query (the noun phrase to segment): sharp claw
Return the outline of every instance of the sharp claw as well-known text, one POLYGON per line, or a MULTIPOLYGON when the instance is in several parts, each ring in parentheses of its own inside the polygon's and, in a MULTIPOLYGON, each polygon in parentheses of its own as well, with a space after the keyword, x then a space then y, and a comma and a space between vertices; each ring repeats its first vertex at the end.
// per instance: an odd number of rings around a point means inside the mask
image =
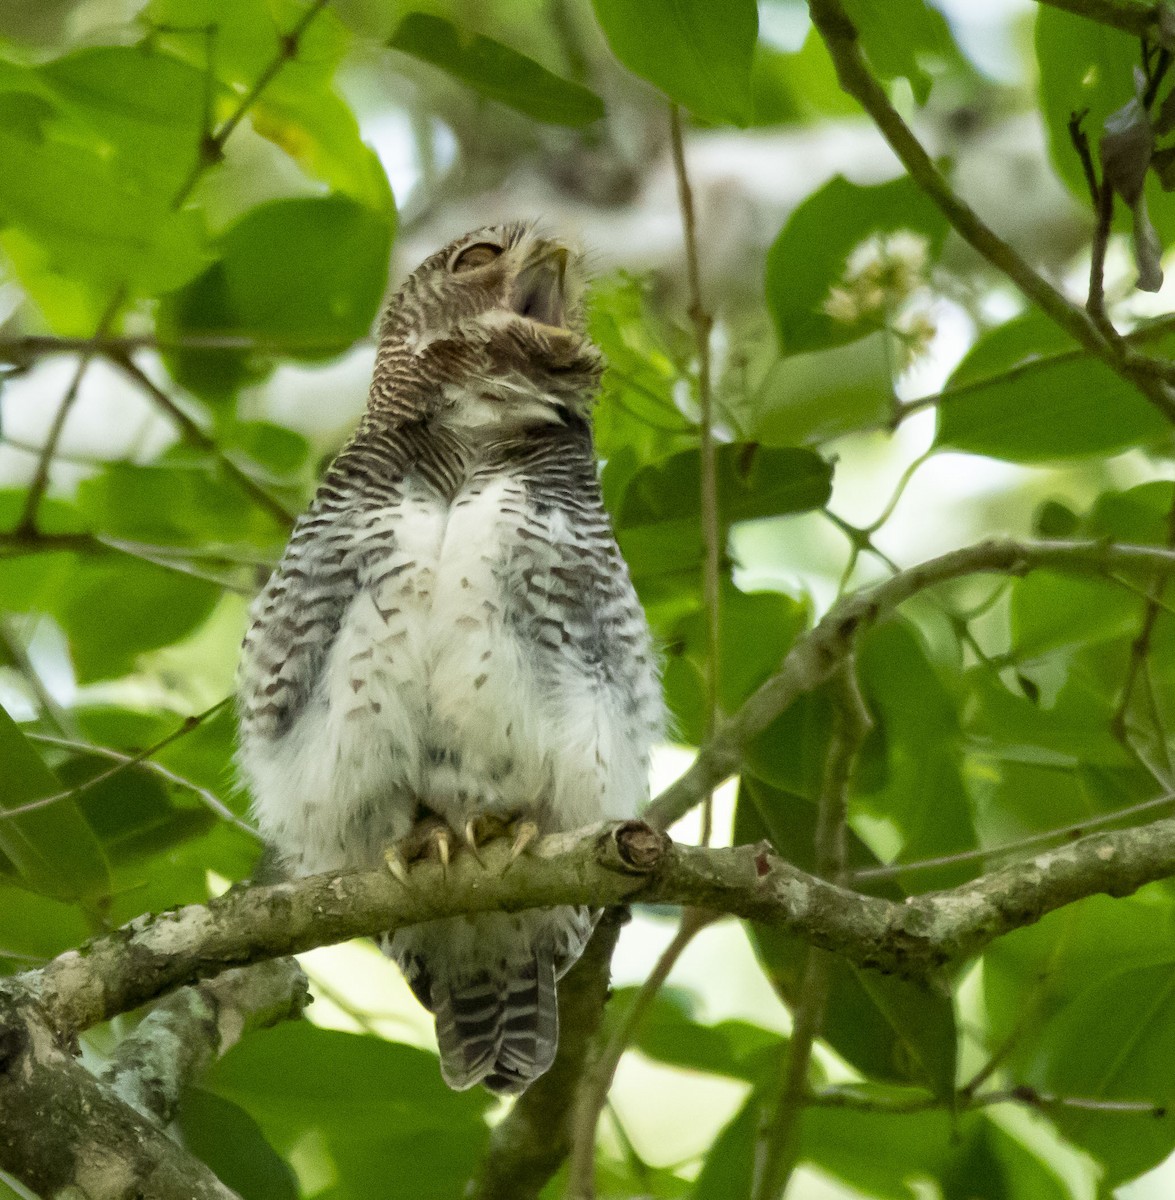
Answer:
POLYGON ((481 867, 485 870, 485 863, 481 856, 476 838, 477 824, 477 818, 470 818, 465 824, 463 833, 464 843, 471 854, 481 867))
POLYGON ((539 831, 537 824, 531 821, 523 821, 518 823, 514 839, 504 871, 509 869, 512 864, 521 856, 529 845, 537 838, 539 831))
POLYGON ((404 887, 409 887, 409 880, 407 866, 399 847, 391 846, 384 853, 385 863, 390 874, 404 887))
POLYGON ((447 878, 450 859, 450 836, 447 830, 439 830, 435 840, 437 855, 440 862, 443 876, 447 878))

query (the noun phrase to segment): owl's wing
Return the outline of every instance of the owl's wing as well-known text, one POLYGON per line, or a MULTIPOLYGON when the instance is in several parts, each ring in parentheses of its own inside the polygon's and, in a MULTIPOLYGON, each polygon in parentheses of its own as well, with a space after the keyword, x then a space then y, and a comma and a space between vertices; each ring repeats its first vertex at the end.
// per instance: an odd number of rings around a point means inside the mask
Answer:
POLYGON ((353 552, 354 532, 345 512, 329 505, 321 492, 314 504, 297 524, 282 559, 252 608, 253 621, 243 643, 239 688, 242 742, 258 739, 275 741, 285 736, 306 704, 322 673, 326 659, 357 586, 359 567, 353 552))

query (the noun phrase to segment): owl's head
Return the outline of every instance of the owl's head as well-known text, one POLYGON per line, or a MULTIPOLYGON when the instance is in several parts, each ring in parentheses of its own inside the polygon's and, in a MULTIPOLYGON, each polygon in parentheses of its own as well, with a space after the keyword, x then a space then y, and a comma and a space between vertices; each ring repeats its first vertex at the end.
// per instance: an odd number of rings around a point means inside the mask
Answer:
POLYGON ((401 413, 436 414, 461 425, 511 428, 588 416, 604 363, 586 334, 583 309, 584 279, 580 256, 563 242, 542 236, 531 223, 517 223, 480 229, 459 238, 421 263, 391 300, 383 319, 371 400, 372 411, 387 408, 401 413))

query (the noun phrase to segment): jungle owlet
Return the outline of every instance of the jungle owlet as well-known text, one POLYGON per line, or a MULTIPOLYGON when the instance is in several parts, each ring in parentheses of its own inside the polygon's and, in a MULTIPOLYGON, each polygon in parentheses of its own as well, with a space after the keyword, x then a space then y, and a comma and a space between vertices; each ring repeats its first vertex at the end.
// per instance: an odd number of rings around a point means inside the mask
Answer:
MULTIPOLYGON (((635 815, 646 796, 649 750, 661 727, 662 706, 648 628, 602 506, 589 420, 603 362, 584 332, 579 264, 567 248, 522 223, 472 232, 421 263, 385 310, 367 413, 330 469, 251 614, 240 678, 240 760, 261 832, 292 875, 382 865, 385 848, 438 818, 460 838, 479 815, 533 823, 542 834, 635 815)), ((443 1078, 456 1089, 482 1082, 496 1092, 519 1092, 551 1065, 557 1042, 556 982, 581 954, 596 917, 588 909, 561 908, 448 919, 402 929, 385 941, 419 1000, 435 1014, 443 1078)))

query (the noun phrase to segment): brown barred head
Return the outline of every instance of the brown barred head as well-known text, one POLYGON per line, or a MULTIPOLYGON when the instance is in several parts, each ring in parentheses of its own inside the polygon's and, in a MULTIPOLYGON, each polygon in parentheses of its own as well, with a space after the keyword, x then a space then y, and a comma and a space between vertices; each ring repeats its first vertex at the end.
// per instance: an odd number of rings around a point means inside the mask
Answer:
POLYGON ((562 242, 541 236, 530 223, 515 223, 472 231, 426 259, 395 294, 384 315, 369 407, 373 419, 385 413, 398 417, 436 416, 459 425, 514 428, 588 415, 604 364, 598 351, 586 336, 583 308, 584 279, 579 256, 562 242))

